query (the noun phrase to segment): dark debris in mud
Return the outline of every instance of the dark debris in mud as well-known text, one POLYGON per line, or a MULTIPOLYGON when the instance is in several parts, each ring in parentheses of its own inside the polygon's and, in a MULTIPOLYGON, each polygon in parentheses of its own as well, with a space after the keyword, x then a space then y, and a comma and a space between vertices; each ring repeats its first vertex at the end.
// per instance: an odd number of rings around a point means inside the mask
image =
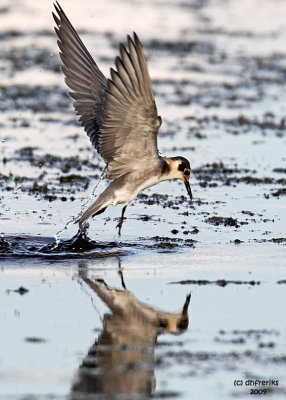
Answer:
MULTIPOLYGON (((51 202, 56 200, 65 201, 74 201, 75 199, 74 195, 76 191, 80 191, 81 189, 73 184, 67 184, 67 183, 59 185, 51 179, 48 184, 44 179, 45 175, 46 174, 42 174, 35 178, 30 178, 19 176, 11 176, 6 180, 1 182, 0 178, 0 186, 2 190, 9 192, 14 191, 15 195, 19 195, 20 192, 28 194, 37 198, 51 202)), ((88 185, 84 178, 82 183, 81 181, 81 187, 87 189, 88 185)))
POLYGON ((221 330, 212 338, 216 345, 216 351, 203 351, 205 350, 193 351, 187 350, 181 346, 177 346, 173 349, 171 344, 162 347, 158 347, 156 358, 156 368, 165 370, 164 369, 172 368, 175 362, 178 365, 185 366, 185 376, 193 377, 198 376, 204 377, 217 372, 218 370, 225 371, 230 369, 234 371, 240 368, 242 364, 246 366, 245 374, 251 376, 255 364, 260 365, 264 364, 276 366, 279 364, 284 365, 286 362, 286 357, 283 353, 279 355, 274 353, 277 345, 277 339, 280 335, 280 332, 274 329, 255 329, 241 330, 240 329, 229 331, 221 330), (230 345, 235 347, 230 351, 224 350, 225 345, 228 349, 230 345))
POLYGON ((192 239, 172 238, 166 237, 156 236, 148 239, 155 242, 154 247, 158 249, 159 250, 166 251, 183 247, 185 248, 188 247, 194 248, 197 241, 192 239))
POLYGON ((242 335, 248 337, 254 337, 258 339, 259 339, 263 336, 279 336, 279 332, 277 330, 273 329, 245 329, 247 330, 239 329, 235 329, 230 331, 220 330, 219 333, 220 335, 224 335, 228 334, 235 335, 242 335))
MULTIPOLYGON (((219 369, 224 370, 230 370, 228 369, 236 370, 241 363, 245 362, 249 363, 250 361, 256 364, 266 363, 274 365, 277 363, 286 363, 286 356, 280 356, 274 357, 266 353, 268 349, 263 349, 259 346, 259 350, 229 351, 224 352, 219 350, 214 352, 202 351, 193 352, 189 351, 167 351, 162 354, 157 356, 156 361, 156 367, 162 369, 170 368, 174 363, 178 365, 185 366, 189 369, 187 373, 190 376, 204 376, 212 374, 218 371, 219 369)), ((245 345, 243 341, 240 345, 245 345)))
MULTIPOLYGON (((32 167, 45 168, 54 168, 64 173, 70 173, 71 170, 77 171, 81 171, 85 167, 90 169, 94 174, 94 170, 101 170, 102 166, 98 163, 94 163, 88 159, 78 156, 79 155, 74 156, 64 157, 57 155, 48 153, 43 155, 34 153, 39 149, 36 147, 27 146, 15 151, 15 156, 5 160, 5 163, 10 162, 28 162, 32 167)), ((68 181, 68 177, 60 177, 60 183, 64 183, 64 181, 68 181)), ((74 181, 76 178, 75 174, 71 174, 70 179, 74 181)), ((82 179, 77 179, 77 182, 84 180, 84 176, 82 179)), ((96 177, 96 175, 92 175, 96 177)))
POLYGON ((286 174, 286 168, 275 168, 274 167, 273 172, 282 174, 286 174))
POLYGON ((204 221, 206 222, 213 225, 217 226, 222 225, 226 227, 228 227, 226 226, 238 228, 242 225, 248 224, 248 222, 246 221, 238 221, 238 219, 231 217, 212 216, 210 217, 209 217, 204 221))
POLYGON ((277 123, 274 118, 274 114, 272 113, 266 113, 263 120, 255 119, 251 119, 247 117, 244 115, 240 115, 237 119, 237 124, 241 126, 256 127, 260 128, 263 132, 263 130, 267 130, 284 131, 286 126, 285 125, 285 119, 283 118, 277 123))
MULTIPOLYGON (((29 37, 31 45, 27 46, 10 44, 12 45, 8 49, 4 48, 0 50, 0 59, 5 60, 4 69, 7 74, 13 75, 21 71, 29 69, 34 69, 42 71, 51 71, 55 73, 59 73, 61 72, 60 68, 62 64, 57 53, 52 53, 50 49, 44 46, 38 47, 38 42, 40 38, 54 37, 56 41, 56 35, 52 29, 50 30, 20 31, 16 30, 9 30, 0 32, 0 40, 6 42, 10 41, 13 43, 14 40, 18 38, 22 39, 28 37, 29 37)), ((105 33, 97 32, 92 32, 84 30, 78 30, 79 35, 88 34, 104 36, 111 39, 112 36, 105 33)), ((102 60, 102 59, 106 60, 108 58, 98 55, 98 59, 102 60)), ((4 9, 8 12, 10 9, 2 8, 4 9)), ((109 62, 113 62, 112 58, 109 62)))
POLYGON ((169 284, 192 285, 200 285, 198 286, 205 285, 216 285, 222 287, 224 287, 230 284, 237 285, 245 285, 256 286, 261 284, 261 282, 259 281, 255 281, 253 280, 249 281, 231 280, 219 279, 215 281, 205 280, 183 280, 179 281, 169 282, 169 284))
POLYGON ((70 100, 65 91, 61 90, 57 87, 32 86, 18 85, 14 85, 12 86, 0 86, 0 90, 1 98, 5 100, 0 102, 0 112, 8 111, 16 109, 27 110, 37 113, 67 112, 70 111, 70 100))
MULTIPOLYGON (((155 193, 148 195, 142 192, 138 194, 137 199, 138 199, 140 203, 147 205, 159 205, 164 208, 170 208, 168 209, 178 210, 180 209, 180 205, 184 204, 186 202, 190 203, 190 202, 188 197, 184 195, 177 196, 170 198, 171 197, 167 194, 163 194, 155 193)), ((194 207, 190 204, 189 206, 190 207, 194 207)))
MULTIPOLYGON (((232 167, 228 167, 222 162, 217 163, 207 164, 193 170, 193 172, 198 182, 201 187, 215 187, 219 184, 226 186, 235 186, 242 183, 244 184, 251 185, 286 185, 286 179, 283 177, 276 178, 274 177, 263 177, 257 176, 257 170, 252 170, 239 168, 238 166, 232 167)), ((276 196, 284 194, 285 189, 283 188, 271 195, 276 196)))
POLYGON ((34 344, 42 344, 47 342, 47 340, 43 338, 39 337, 32 336, 30 337, 26 337, 25 340, 26 342, 34 344))
POLYGON ((58 155, 50 154, 41 155, 36 153, 40 150, 36 147, 26 146, 15 151, 14 156, 2 160, 4 164, 11 163, 27 163, 39 172, 38 176, 31 177, 14 175, 10 172, 9 175, 0 173, 0 186, 3 191, 17 191, 26 192, 32 195, 41 195, 41 198, 50 201, 58 200, 67 201, 67 194, 72 202, 75 198, 74 195, 77 191, 86 190, 91 180, 100 178, 101 166, 99 162, 90 161, 89 159, 78 156, 62 157, 58 155), (91 171, 89 175, 87 171, 91 171))
POLYGON ((8 289, 7 288, 6 293, 9 294, 12 292, 20 294, 22 296, 28 293, 29 291, 28 289, 22 286, 21 285, 18 289, 10 290, 12 289, 8 289))
POLYGON ((247 330, 235 330, 227 332, 228 331, 221 330, 218 332, 218 336, 214 337, 214 342, 222 344, 232 344, 241 346, 250 343, 255 343, 257 348, 264 349, 271 349, 275 348, 276 344, 276 339, 279 335, 279 332, 275 330, 257 329, 251 329, 247 330))
POLYGON ((277 197, 286 196, 286 186, 285 188, 279 189, 275 191, 272 191, 271 194, 272 196, 277 197))
POLYGON ((273 243, 286 245, 286 238, 281 237, 279 238, 263 239, 254 239, 255 242, 260 243, 273 243))
MULTIPOLYGON (((9 73, 14 73, 25 70, 29 68, 33 68, 37 67, 42 66, 43 69, 52 71, 58 73, 60 72, 60 63, 57 56, 50 52, 48 48, 39 48, 35 46, 31 45, 26 47, 13 47, 7 51, 1 51, 0 57, 5 59, 6 64, 6 68, 9 73)), ((4 35, 2 34, 0 37, 4 35)))
POLYGON ((215 49, 214 45, 209 42, 203 41, 192 41, 188 40, 180 41, 172 41, 166 40, 152 39, 152 40, 144 42, 144 48, 149 49, 153 51, 161 51, 166 53, 168 52, 172 53, 177 52, 175 53, 182 57, 185 55, 187 56, 191 53, 202 54, 213 54, 215 49))
POLYGON ((167 390, 163 391, 161 390, 162 391, 157 391, 150 397, 153 399, 171 399, 180 398, 182 393, 173 391, 167 390))

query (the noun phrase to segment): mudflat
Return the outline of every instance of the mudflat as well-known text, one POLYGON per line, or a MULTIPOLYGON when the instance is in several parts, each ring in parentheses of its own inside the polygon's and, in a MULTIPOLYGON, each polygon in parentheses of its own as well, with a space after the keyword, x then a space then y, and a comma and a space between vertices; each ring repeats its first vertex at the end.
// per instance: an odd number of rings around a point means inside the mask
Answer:
POLYGON ((188 1, 148 1, 136 2, 108 0, 103 3, 62 1, 62 6, 101 69, 107 77, 118 51, 118 43, 135 30, 140 37, 147 57, 158 110, 163 120, 159 133, 159 147, 162 155, 180 155, 191 160, 191 182, 194 198, 191 204, 181 182, 166 182, 142 192, 128 208, 120 239, 115 228, 121 212, 120 207, 111 208, 91 221, 87 233, 79 235, 75 224, 69 223, 107 183, 101 176, 103 164, 77 121, 60 68, 51 4, 24 0, 20 4, 3 0, 0 7, 0 112, 0 305, 1 346, 0 353, 1 400, 83 399, 124 399, 145 398, 214 399, 247 398, 252 394, 280 399, 286 394, 285 368, 286 364, 285 271, 286 142, 285 133, 286 104, 285 100, 286 70, 285 24, 286 4, 269 0, 244 2, 188 1), (178 336, 169 333, 165 322, 158 326, 149 320, 139 324, 134 311, 121 307, 122 325, 109 307, 87 283, 87 278, 95 280, 100 290, 106 284, 121 299, 122 276, 128 292, 132 293, 141 310, 150 307, 155 314, 180 312, 187 295, 191 293, 188 328, 178 336))

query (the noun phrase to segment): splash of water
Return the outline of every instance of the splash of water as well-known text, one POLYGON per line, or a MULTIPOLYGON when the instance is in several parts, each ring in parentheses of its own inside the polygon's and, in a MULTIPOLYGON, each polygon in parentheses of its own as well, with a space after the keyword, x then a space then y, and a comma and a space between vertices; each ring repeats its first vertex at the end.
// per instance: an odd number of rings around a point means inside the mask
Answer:
MULTIPOLYGON (((59 231, 54 235, 55 243, 51 250, 54 250, 59 246, 63 232, 67 230, 70 225, 75 223, 81 216, 89 203, 95 198, 97 188, 102 181, 105 175, 107 169, 106 165, 100 176, 98 181, 93 189, 93 190, 87 201, 82 205, 80 213, 67 222, 65 226, 59 231)), ((83 228, 85 233, 89 225, 87 223, 83 228)))

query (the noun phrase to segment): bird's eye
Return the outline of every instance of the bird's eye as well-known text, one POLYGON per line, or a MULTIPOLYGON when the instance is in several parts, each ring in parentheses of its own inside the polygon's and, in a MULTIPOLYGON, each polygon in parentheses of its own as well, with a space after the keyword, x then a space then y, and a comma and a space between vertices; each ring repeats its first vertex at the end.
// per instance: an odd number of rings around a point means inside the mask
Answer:
POLYGON ((186 330, 188 326, 189 320, 188 322, 188 318, 184 318, 180 320, 177 325, 177 330, 186 330))
POLYGON ((178 170, 180 171, 184 171, 184 165, 182 162, 180 165, 179 163, 178 170))
POLYGON ((160 319, 159 322, 159 327, 161 328, 165 328, 163 329, 167 328, 168 324, 168 321, 164 319, 160 319))
POLYGON ((189 176, 190 174, 190 169, 185 168, 184 171, 184 175, 189 176))

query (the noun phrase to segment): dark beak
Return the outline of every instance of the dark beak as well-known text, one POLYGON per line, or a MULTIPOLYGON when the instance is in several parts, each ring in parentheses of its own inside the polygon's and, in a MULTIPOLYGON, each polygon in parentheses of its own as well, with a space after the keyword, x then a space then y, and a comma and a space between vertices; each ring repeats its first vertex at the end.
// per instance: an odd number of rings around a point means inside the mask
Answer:
POLYGON ((193 198, 192 193, 192 191, 188 180, 184 179, 184 183, 189 196, 190 196, 190 200, 192 201, 192 196, 193 198))
POLYGON ((186 299, 183 307, 182 314, 185 317, 189 316, 188 315, 188 308, 190 303, 191 297, 191 293, 189 293, 186 297, 186 299))

